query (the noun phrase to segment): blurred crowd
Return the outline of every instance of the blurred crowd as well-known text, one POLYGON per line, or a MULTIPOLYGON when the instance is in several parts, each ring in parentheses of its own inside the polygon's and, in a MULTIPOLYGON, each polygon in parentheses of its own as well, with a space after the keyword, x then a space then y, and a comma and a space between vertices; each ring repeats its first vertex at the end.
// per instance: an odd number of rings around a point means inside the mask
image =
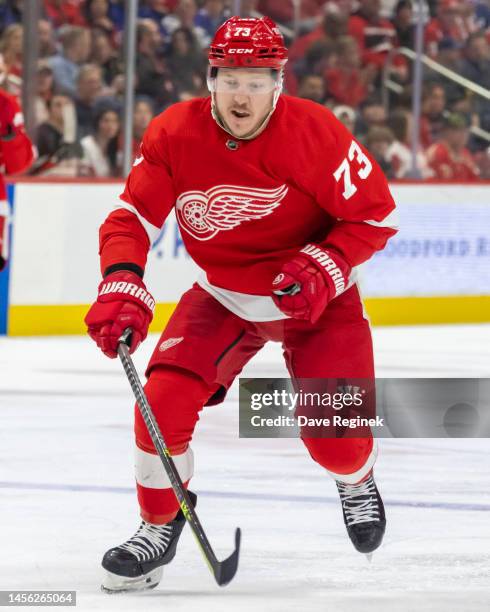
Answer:
MULTIPOLYGON (((303 0, 298 14, 291 0, 241 0, 241 16, 269 16, 277 21, 290 50, 285 77, 285 92, 328 106, 372 153, 389 178, 403 179, 412 176, 412 62, 396 49, 415 47, 414 5, 410 0, 303 0), (393 86, 382 96, 382 83, 387 77, 393 86)), ((41 0, 43 16, 38 23, 40 44, 35 105, 36 113, 38 158, 31 172, 40 175, 115 177, 122 173, 122 147, 121 122, 125 73, 123 59, 124 0, 41 0)), ((138 9, 135 103, 133 122, 133 150, 135 156, 144 131, 153 116, 175 102, 208 95, 206 87, 207 49, 216 29, 232 14, 233 0, 140 0, 138 9)), ((490 102, 428 67, 424 68, 420 123, 420 146, 416 157, 421 178, 443 180, 477 180, 490 178, 490 142, 483 136, 490 135, 490 102)), ((427 0, 424 39, 425 53, 444 67, 490 91, 490 0, 427 0)), ((22 87, 23 45, 22 11, 26 0, 0 0, 0 86, 19 96, 22 87)))

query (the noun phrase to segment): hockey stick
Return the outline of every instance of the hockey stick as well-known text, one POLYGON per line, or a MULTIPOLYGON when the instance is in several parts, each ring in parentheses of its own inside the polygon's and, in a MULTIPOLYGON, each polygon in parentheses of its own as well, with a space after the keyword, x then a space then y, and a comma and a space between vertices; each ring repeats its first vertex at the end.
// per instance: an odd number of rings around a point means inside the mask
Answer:
POLYGON ((276 290, 275 289, 274 294, 278 296, 283 296, 287 295, 289 296, 293 296, 300 292, 301 290, 301 284, 299 283, 295 283, 293 284, 288 286, 281 290, 276 290))
POLYGON ((235 534, 235 550, 228 558, 223 561, 218 560, 209 542, 178 472, 165 443, 142 386, 130 355, 128 347, 132 330, 127 328, 119 339, 118 354, 123 366, 138 406, 156 450, 162 462, 182 511, 214 576, 218 585, 223 586, 229 583, 234 577, 238 567, 241 532, 237 527, 235 534))

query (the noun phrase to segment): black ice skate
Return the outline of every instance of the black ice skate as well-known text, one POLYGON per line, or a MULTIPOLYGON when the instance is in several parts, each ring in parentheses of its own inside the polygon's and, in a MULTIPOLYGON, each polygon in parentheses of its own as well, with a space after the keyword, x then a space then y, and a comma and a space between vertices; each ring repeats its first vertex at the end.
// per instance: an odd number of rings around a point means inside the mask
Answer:
MULTIPOLYGON (((136 533, 125 543, 109 550, 105 554, 102 561, 102 566, 107 572, 102 584, 102 590, 109 592, 118 592, 151 589, 157 586, 161 579, 163 572, 163 566, 171 562, 175 556, 178 541, 186 521, 181 509, 174 520, 164 525, 154 525, 143 520, 136 533)), ((197 496, 189 491, 189 496, 194 506, 196 505, 197 496)))
POLYGON ((341 500, 344 519, 348 534, 354 546, 359 552, 367 554, 370 560, 370 554, 380 546, 385 532, 386 521, 383 503, 372 474, 363 481, 354 485, 336 481, 341 500))

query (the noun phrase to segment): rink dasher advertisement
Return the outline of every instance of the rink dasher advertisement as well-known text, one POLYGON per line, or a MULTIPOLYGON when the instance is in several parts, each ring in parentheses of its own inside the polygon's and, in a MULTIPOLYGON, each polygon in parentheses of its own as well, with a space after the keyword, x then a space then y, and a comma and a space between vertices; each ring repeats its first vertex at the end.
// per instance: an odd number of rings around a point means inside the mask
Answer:
MULTIPOLYGON (((387 248, 361 267, 360 283, 367 310, 374 324, 424 322, 412 318, 416 308, 432 317, 428 322, 449 322, 454 314, 461 321, 489 320, 490 270, 490 185, 413 185, 397 184, 390 186, 398 208, 400 232, 388 242, 387 248)), ((114 206, 122 189, 122 183, 46 183, 18 182, 10 191, 15 203, 12 225, 12 259, 9 272, 9 283, 3 283, 2 302, 8 304, 8 333, 14 335, 84 332, 83 317, 97 290, 93 280, 100 277, 97 251, 99 226, 114 206)), ((173 212, 168 218, 149 255, 145 278, 158 303, 153 330, 161 329, 179 298, 201 274, 186 252, 173 212)), ((4 321, 0 334, 7 331, 4 321)))
POLYGON ((400 232, 388 241, 385 249, 377 253, 364 265, 363 284, 364 295, 371 297, 406 296, 465 295, 489 295, 490 288, 490 188, 471 185, 459 186, 444 185, 398 186, 391 188, 397 205, 400 232))

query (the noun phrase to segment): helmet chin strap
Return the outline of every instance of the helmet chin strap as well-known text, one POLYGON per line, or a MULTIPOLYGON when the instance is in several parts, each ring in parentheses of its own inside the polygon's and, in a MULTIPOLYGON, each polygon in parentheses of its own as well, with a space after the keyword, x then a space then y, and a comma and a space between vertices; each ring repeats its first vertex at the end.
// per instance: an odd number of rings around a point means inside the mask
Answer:
POLYGON ((233 133, 232 131, 221 116, 217 108, 215 97, 215 93, 210 86, 208 81, 208 87, 211 93, 211 112, 213 117, 216 122, 222 129, 235 138, 241 140, 250 140, 255 138, 263 132, 269 122, 272 115, 276 108, 278 100, 283 88, 283 70, 281 70, 279 74, 277 84, 275 88, 272 106, 269 112, 254 130, 243 136, 239 136, 233 133))

